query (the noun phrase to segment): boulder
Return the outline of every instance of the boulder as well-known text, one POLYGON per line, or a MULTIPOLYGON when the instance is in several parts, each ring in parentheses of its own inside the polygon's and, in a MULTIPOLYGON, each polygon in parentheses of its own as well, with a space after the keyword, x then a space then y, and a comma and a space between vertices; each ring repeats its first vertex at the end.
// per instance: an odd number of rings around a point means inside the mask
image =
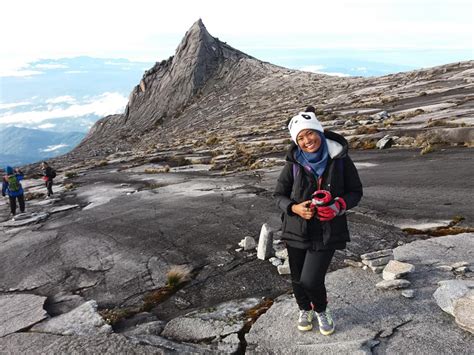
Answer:
POLYGON ((474 281, 459 280, 445 280, 438 282, 439 286, 433 295, 439 307, 444 311, 452 315, 454 311, 454 303, 457 299, 461 298, 467 294, 473 292, 474 286, 474 281))
POLYGON ((47 317, 47 314, 43 307, 46 297, 38 296, 30 294, 15 294, 13 295, 6 295, 0 296, 0 338, 10 334, 29 327, 41 321, 47 317))
POLYGON ((474 297, 464 297, 455 301, 454 304, 453 314, 455 318, 456 323, 463 329, 474 335, 474 297))
POLYGON ((253 237, 247 236, 239 243, 239 246, 244 247, 242 248, 246 251, 250 250, 255 249, 257 245, 255 240, 253 237))
POLYGON ((395 260, 390 260, 383 270, 382 276, 384 280, 392 280, 399 279, 414 271, 415 269, 414 265, 407 263, 402 262, 395 260))
POLYGON ((393 138, 389 135, 385 135, 383 138, 378 141, 377 140, 376 147, 379 149, 387 149, 391 147, 394 142, 393 138))

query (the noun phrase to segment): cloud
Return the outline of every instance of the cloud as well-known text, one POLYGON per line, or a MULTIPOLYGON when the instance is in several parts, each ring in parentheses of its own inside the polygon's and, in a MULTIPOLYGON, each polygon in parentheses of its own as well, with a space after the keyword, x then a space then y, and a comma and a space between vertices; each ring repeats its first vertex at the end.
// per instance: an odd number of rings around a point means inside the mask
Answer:
POLYGON ((300 69, 300 70, 305 71, 307 71, 319 74, 323 74, 332 76, 343 77, 349 77, 350 75, 345 73, 333 72, 326 72, 321 70, 325 68, 325 67, 321 65, 315 65, 311 66, 306 66, 300 69))
POLYGON ((0 102, 0 110, 4 109, 8 109, 16 107, 25 106, 32 104, 29 102, 18 102, 16 103, 9 103, 1 104, 0 102))
POLYGON ((54 98, 46 100, 46 103, 50 104, 65 103, 72 103, 76 102, 76 99, 68 95, 64 95, 66 96, 61 96, 54 98))
POLYGON ((50 123, 46 123, 41 125, 40 125, 36 128, 41 129, 48 129, 53 128, 57 125, 55 124, 50 123))
POLYGON ((79 117, 89 115, 94 115, 101 117, 112 114, 122 113, 128 101, 128 98, 118 93, 114 92, 114 93, 107 92, 103 94, 90 99, 88 102, 79 104, 73 104, 66 108, 51 106, 46 110, 16 113, 12 114, 10 112, 0 116, 0 124, 21 124, 25 125, 30 124, 37 124, 43 121, 53 119, 57 119, 69 117, 79 117))
POLYGON ((69 146, 66 144, 59 144, 57 145, 51 145, 44 149, 40 149, 40 151, 45 152, 51 152, 69 146))
POLYGON ((0 71, 0 77, 25 77, 30 76, 43 74, 43 72, 34 70, 28 70, 21 69, 17 70, 10 70, 0 71))
POLYGON ((44 63, 46 64, 38 64, 34 65, 34 68, 43 69, 63 69, 70 68, 66 65, 62 64, 48 63, 44 63))
POLYGON ((71 71, 66 71, 63 73, 70 74, 77 74, 84 73, 88 73, 88 71, 74 70, 69 70, 71 71))

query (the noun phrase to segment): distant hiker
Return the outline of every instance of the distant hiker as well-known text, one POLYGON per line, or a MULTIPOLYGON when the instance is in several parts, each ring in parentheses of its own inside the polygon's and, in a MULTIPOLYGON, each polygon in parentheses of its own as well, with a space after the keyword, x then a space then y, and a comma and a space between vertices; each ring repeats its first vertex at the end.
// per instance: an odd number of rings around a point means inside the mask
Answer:
POLYGON ((43 161, 41 164, 41 166, 43 177, 44 182, 45 180, 45 185, 47 189, 47 198, 52 196, 53 194, 52 185, 53 187, 53 180, 56 176, 56 172, 52 167, 51 168, 47 162, 43 161))
POLYGON ((293 141, 286 155, 286 163, 279 176, 274 195, 278 206, 282 211, 282 238, 285 242, 288 252, 293 290, 299 309, 298 329, 302 331, 311 331, 314 311, 318 320, 320 332, 324 335, 331 335, 336 327, 329 311, 325 284, 325 276, 336 249, 344 249, 350 240, 345 211, 356 206, 363 195, 362 185, 356 168, 348 154, 348 143, 341 135, 328 131, 324 132, 323 127, 316 117, 314 108, 311 106, 291 119, 288 126, 293 141))
POLYGON ((14 169, 8 165, 5 170, 6 174, 3 176, 2 185, 2 196, 9 196, 10 207, 12 216, 16 214, 16 201, 17 199, 21 213, 25 212, 25 207, 24 192, 20 181, 23 180, 23 174, 20 169, 14 169))

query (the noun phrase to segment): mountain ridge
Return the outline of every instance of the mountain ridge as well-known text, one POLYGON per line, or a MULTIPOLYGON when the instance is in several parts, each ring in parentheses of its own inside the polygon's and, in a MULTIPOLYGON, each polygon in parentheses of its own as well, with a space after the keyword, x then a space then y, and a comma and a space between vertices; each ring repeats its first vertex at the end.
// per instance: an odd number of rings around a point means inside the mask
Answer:
MULTIPOLYGON (((473 140, 472 123, 469 118, 473 108, 471 103, 474 95, 473 61, 455 63, 437 67, 376 77, 354 77, 344 78, 289 69, 258 60, 220 41, 209 34, 200 19, 186 32, 173 57, 155 64, 132 90, 124 113, 105 117, 98 121, 78 147, 66 157, 71 161, 102 157, 118 152, 134 151, 137 155, 173 148, 196 147, 203 146, 201 141, 221 136, 215 149, 227 150, 232 148, 227 142, 241 141, 239 137, 252 137, 256 140, 288 140, 285 125, 286 120, 309 104, 316 105, 318 117, 325 127, 346 135, 352 146, 375 146, 375 142, 386 134, 394 134, 408 137, 401 140, 400 145, 415 146, 415 137, 432 128, 462 128, 447 143, 471 144, 473 140), (373 122, 370 116, 382 111, 397 115, 390 120, 373 122), (362 133, 356 129, 368 124, 371 128, 362 133), (437 122, 437 127, 428 126, 434 118, 437 122), (462 119, 451 123, 452 116, 462 119), (415 125, 417 119, 422 120, 415 125)), ((276 151, 285 150, 284 145, 278 144, 276 151)))

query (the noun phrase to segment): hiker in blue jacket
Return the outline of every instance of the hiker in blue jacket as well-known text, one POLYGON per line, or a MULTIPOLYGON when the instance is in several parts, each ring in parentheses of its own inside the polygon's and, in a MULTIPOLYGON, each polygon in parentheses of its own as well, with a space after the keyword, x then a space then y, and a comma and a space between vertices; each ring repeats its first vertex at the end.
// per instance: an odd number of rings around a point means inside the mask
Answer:
POLYGON ((12 216, 16 214, 16 200, 18 200, 19 207, 21 213, 25 212, 25 206, 24 193, 23 188, 20 182, 24 176, 20 169, 16 169, 14 170, 11 166, 7 166, 5 170, 6 174, 3 176, 2 185, 2 196, 9 196, 10 207, 12 216))
POLYGON ((326 273, 336 250, 345 248, 350 239, 345 212, 357 205, 362 196, 362 185, 356 168, 348 155, 348 142, 340 135, 329 131, 325 131, 316 117, 314 108, 310 106, 305 112, 301 112, 290 120, 288 127, 293 141, 287 153, 285 165, 278 179, 274 195, 278 206, 282 211, 282 238, 285 242, 288 252, 293 290, 299 308, 298 329, 306 332, 313 328, 312 319, 316 313, 321 335, 331 335, 335 328, 334 322, 327 306, 327 294, 325 284, 326 273))

